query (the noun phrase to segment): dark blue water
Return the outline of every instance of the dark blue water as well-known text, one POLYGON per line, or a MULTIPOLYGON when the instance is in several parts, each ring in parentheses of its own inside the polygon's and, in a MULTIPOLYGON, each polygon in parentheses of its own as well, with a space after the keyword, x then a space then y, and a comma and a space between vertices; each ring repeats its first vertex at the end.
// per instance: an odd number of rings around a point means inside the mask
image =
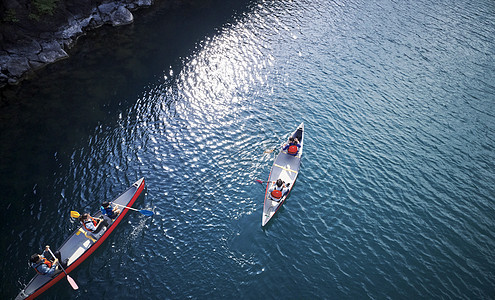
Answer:
POLYGON ((242 298, 377 299, 459 298, 486 299, 495 298, 495 186, 495 7, 493 1, 401 1, 295 1, 256 1, 218 11, 208 6, 170 11, 158 8, 141 16, 133 26, 104 30, 80 41, 69 60, 44 70, 36 79, 7 94, 16 104, 5 105, 2 114, 2 248, 6 250, 2 264, 1 297, 14 297, 35 273, 27 267, 27 257, 49 242, 55 248, 75 227, 69 216, 69 210, 94 211, 101 200, 113 198, 139 177, 147 178, 147 193, 135 206, 157 211, 153 218, 130 213, 103 246, 71 274, 82 289, 74 291, 63 280, 44 294, 45 298, 176 299, 242 298), (260 227, 264 190, 254 179, 266 180, 274 157, 262 151, 273 148, 302 121, 307 129, 300 175, 288 201, 264 230, 260 227))

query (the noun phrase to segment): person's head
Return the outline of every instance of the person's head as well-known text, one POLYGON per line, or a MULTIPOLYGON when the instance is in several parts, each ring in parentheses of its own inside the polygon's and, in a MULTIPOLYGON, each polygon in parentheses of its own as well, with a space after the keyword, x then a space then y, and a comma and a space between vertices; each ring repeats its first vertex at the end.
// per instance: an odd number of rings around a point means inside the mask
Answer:
POLYGON ((284 184, 283 183, 282 179, 278 179, 276 182, 276 184, 279 188, 280 187, 284 184))
POLYGON ((103 202, 102 205, 103 208, 108 208, 110 206, 109 202, 103 202))
POLYGON ((38 254, 33 254, 30 259, 30 262, 35 263, 37 263, 40 259, 40 255, 38 254))
POLYGON ((86 220, 89 219, 89 213, 84 213, 82 216, 82 220, 86 220))
POLYGON ((293 137, 289 137, 288 141, 291 142, 295 141, 294 140, 294 138, 293 137))

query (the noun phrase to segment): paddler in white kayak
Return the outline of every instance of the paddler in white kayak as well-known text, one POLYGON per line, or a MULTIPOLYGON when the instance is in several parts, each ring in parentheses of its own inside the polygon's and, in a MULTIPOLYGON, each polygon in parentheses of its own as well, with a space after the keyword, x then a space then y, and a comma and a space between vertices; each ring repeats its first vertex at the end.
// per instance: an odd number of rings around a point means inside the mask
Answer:
POLYGON ((278 181, 273 182, 271 187, 268 190, 269 195, 271 199, 272 200, 278 202, 282 199, 281 198, 287 194, 289 190, 289 185, 291 184, 285 184, 285 182, 281 179, 276 180, 278 181))
POLYGON ((297 138, 289 137, 288 142, 283 146, 282 150, 287 151, 287 154, 294 156, 296 156, 298 153, 299 149, 301 146, 297 138))

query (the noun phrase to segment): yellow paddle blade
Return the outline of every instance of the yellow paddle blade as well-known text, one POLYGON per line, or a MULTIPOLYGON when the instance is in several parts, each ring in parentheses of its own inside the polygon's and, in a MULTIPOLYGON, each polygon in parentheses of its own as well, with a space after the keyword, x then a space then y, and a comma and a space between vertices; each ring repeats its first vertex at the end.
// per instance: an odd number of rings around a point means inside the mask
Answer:
POLYGON ((75 218, 79 218, 80 216, 80 214, 76 211, 71 211, 70 213, 71 217, 75 218))

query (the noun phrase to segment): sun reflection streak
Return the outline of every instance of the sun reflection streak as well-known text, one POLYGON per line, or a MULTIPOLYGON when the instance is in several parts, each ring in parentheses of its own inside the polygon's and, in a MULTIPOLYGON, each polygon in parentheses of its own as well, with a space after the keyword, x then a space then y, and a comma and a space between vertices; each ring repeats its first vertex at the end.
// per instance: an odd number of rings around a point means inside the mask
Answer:
POLYGON ((243 96, 266 82, 266 67, 270 66, 272 57, 263 53, 263 41, 254 34, 246 24, 240 24, 229 27, 216 36, 205 41, 203 47, 186 62, 183 70, 179 76, 179 91, 188 104, 186 106, 210 121, 219 117, 223 118, 230 114, 235 113, 242 107, 242 102, 250 100, 243 96))

